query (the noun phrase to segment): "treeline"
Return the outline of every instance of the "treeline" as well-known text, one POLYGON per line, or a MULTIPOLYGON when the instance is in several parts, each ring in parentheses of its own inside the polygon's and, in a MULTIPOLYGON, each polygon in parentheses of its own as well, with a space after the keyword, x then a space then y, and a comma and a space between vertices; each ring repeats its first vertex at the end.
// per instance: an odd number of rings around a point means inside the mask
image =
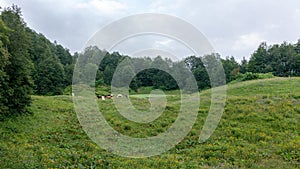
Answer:
MULTIPOLYGON (((163 58, 160 56, 153 58, 148 57, 134 58, 122 55, 117 52, 109 53, 101 50, 96 47, 87 47, 83 53, 79 54, 78 66, 85 66, 80 68, 81 72, 75 72, 81 74, 80 79, 91 85, 104 86, 119 85, 117 84, 112 84, 113 77, 117 69, 126 77, 121 77, 119 81, 125 81, 128 79, 132 79, 129 86, 131 90, 133 90, 137 92, 140 87, 147 87, 151 86, 155 89, 174 90, 179 88, 178 82, 184 82, 187 77, 189 76, 187 70, 195 77, 199 91, 211 87, 211 80, 208 74, 207 70, 211 67, 215 65, 215 63, 222 63, 224 70, 226 83, 237 79, 242 73, 246 73, 248 70, 248 62, 245 60, 240 64, 236 61, 234 57, 228 57, 223 60, 218 53, 202 56, 203 57, 190 56, 180 61, 175 62, 168 58, 163 58), (93 79, 87 82, 84 80, 90 72, 97 72, 96 76, 95 85, 93 79), (98 68, 97 64, 98 60, 101 60, 98 68), (149 68, 141 71, 141 67, 144 68, 150 67, 149 68), (161 70, 152 67, 163 68, 161 70), (125 60, 128 63, 124 65, 125 60), (175 76, 175 79, 171 76, 175 76)), ((218 77, 222 77, 220 70, 215 70, 211 73, 216 75, 218 77)), ((220 81, 220 85, 225 84, 220 81)), ((216 66, 217 69, 221 67, 216 66)), ((184 85, 180 86, 184 88, 184 85)))
POLYGON ((271 72, 276 76, 280 76, 284 77, 291 76, 300 76, 300 40, 295 44, 289 44, 285 42, 280 45, 277 44, 269 46, 265 43, 262 43, 254 53, 250 59, 249 63, 247 64, 246 71, 252 72, 255 73, 266 73, 271 72))
MULTIPOLYGON (((213 54, 200 57, 191 56, 180 61, 175 62, 168 58, 163 58, 160 56, 153 58, 148 57, 134 58, 122 55, 117 52, 109 53, 101 50, 96 47, 87 47, 83 53, 79 54, 79 59, 77 64, 80 68, 81 72, 75 72, 83 75, 78 75, 85 83, 94 85, 93 79, 89 78, 91 82, 84 80, 90 72, 97 72, 95 83, 96 86, 113 86, 118 87, 126 85, 128 79, 132 79, 129 86, 131 90, 137 91, 141 87, 147 87, 151 86, 155 89, 172 90, 178 89, 180 87, 186 89, 188 84, 180 84, 191 80, 185 78, 192 77, 188 75, 194 75, 199 89, 209 88, 211 85, 208 73, 207 72, 207 68, 212 67, 216 62, 223 63, 225 70, 229 72, 228 80, 230 77, 231 72, 236 68, 238 73, 239 64, 235 61, 233 57, 224 59, 221 58, 219 54, 213 54), (119 74, 125 77, 118 77, 117 83, 112 84, 112 80, 116 72, 123 72, 119 74), (98 68, 97 64, 98 60, 101 60, 98 68), (118 83, 126 82, 123 85, 118 83), (82 64, 85 67, 81 67, 82 64)), ((216 69, 213 73, 217 75, 221 73, 221 71, 216 69)), ((222 81, 216 84, 223 85, 222 81)))
MULTIPOLYGON (((296 76, 300 76, 300 40, 295 44, 289 44, 285 42, 279 45, 277 44, 268 46, 265 42, 261 43, 256 51, 250 57, 248 62, 244 57, 241 62, 237 62, 233 56, 224 59, 217 53, 212 54, 199 57, 195 56, 190 56, 178 62, 175 62, 167 58, 165 59, 159 56, 152 59, 148 57, 140 58, 131 58, 128 56, 123 56, 117 52, 102 54, 106 51, 102 51, 95 47, 89 47, 81 54, 80 58, 90 59, 96 56, 99 58, 103 59, 98 69, 96 79, 96 85, 111 85, 112 78, 118 65, 125 59, 129 59, 132 64, 139 65, 148 65, 155 64, 160 66, 158 67, 163 67, 166 71, 155 69, 147 69, 140 72, 137 68, 135 70, 130 67, 123 68, 123 71, 127 74, 134 74, 133 79, 130 85, 131 89, 136 90, 143 86, 151 86, 154 88, 158 88, 168 90, 179 89, 176 81, 168 72, 179 72, 185 69, 180 65, 184 64, 192 73, 196 79, 199 90, 205 89, 211 87, 211 82, 207 70, 210 66, 217 62, 222 63, 224 70, 226 81, 228 83, 241 78, 241 80, 248 80, 260 78, 261 74, 267 74, 263 77, 271 77, 272 75, 281 77, 296 76)), ((91 66, 97 69, 98 65, 86 65, 91 66)), ((92 69, 86 68, 88 70, 92 69)))
POLYGON ((1 11, 0 20, 0 103, 0 119, 6 116, 28 112, 27 106, 31 103, 31 94, 44 95, 56 95, 62 94, 65 87, 71 85, 72 80, 72 76, 75 59, 67 49, 56 43, 51 43, 47 38, 27 27, 21 16, 21 9, 14 5, 11 7, 5 8, 1 11))

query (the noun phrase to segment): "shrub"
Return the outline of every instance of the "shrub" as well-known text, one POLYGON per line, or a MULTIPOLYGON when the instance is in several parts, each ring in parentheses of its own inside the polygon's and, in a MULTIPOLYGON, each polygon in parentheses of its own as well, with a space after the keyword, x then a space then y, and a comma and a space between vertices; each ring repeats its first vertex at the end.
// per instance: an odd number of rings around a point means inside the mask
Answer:
POLYGON ((111 94, 111 90, 110 86, 97 86, 95 89, 96 96, 97 95, 107 95, 111 94))
POLYGON ((63 94, 64 95, 71 95, 72 93, 72 86, 70 86, 72 85, 68 86, 64 89, 63 94))
POLYGON ((248 81, 250 80, 263 79, 274 78, 275 76, 271 73, 256 73, 248 72, 244 74, 240 74, 242 73, 236 75, 234 82, 248 81))

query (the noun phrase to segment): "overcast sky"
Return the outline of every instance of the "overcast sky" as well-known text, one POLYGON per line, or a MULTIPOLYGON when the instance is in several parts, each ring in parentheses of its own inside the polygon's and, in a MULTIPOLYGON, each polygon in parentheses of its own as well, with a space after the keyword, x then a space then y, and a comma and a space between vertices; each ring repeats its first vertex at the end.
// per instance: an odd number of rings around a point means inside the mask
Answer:
MULTIPOLYGON (((82 50, 89 39, 92 36, 102 27, 113 21, 129 15, 150 12, 161 13, 176 16, 187 21, 195 26, 206 36, 213 46, 215 50, 223 56, 233 56, 239 60, 244 56, 248 59, 261 42, 265 41, 269 44, 280 43, 284 41, 295 43, 300 39, 300 0, 205 0, 154 0, 150 1, 132 0, 0 0, 0 6, 7 6, 12 4, 16 4, 22 8, 23 16, 28 26, 41 33, 53 41, 55 40, 73 52, 82 50)), ((177 44, 166 38, 158 37, 153 38, 151 43, 147 42, 147 47, 143 43, 150 37, 145 37, 145 39, 137 38, 136 40, 131 39, 130 44, 136 44, 135 48, 157 48, 165 51, 169 53, 175 53, 178 51, 172 51, 177 44)), ((122 47, 117 49, 122 53, 129 53, 125 50, 132 48, 125 42, 122 47)), ((182 50, 181 55, 185 55, 189 53, 182 50)), ((134 49, 135 53, 139 53, 138 49, 134 49)))

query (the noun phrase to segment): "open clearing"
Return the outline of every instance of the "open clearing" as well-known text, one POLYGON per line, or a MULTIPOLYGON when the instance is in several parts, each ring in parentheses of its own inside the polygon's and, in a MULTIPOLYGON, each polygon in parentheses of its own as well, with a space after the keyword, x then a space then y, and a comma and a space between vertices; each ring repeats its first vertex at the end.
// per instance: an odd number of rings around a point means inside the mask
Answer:
MULTIPOLYGON (((56 96, 52 97, 34 96, 31 108, 35 115, 21 116, 0 123, 0 168, 124 168, 247 168, 299 168, 300 161, 300 78, 275 78, 268 80, 261 80, 238 83, 228 85, 227 100, 224 114, 216 130, 207 142, 200 144, 198 138, 207 115, 210 104, 210 90, 201 92, 201 103, 197 120, 189 134, 184 140, 169 151, 158 156, 141 159, 133 159, 120 157, 100 148, 88 138, 79 123, 73 108, 71 96, 56 96)), ((162 115, 153 122, 145 124, 135 123, 126 119, 118 113, 111 100, 99 101, 99 107, 109 124, 121 133, 133 137, 147 137, 154 136, 167 130, 176 118, 180 107, 179 103, 180 99, 179 94, 165 97, 169 100, 162 115)), ((150 107, 147 94, 130 96, 134 106, 141 110, 146 110, 150 107)))

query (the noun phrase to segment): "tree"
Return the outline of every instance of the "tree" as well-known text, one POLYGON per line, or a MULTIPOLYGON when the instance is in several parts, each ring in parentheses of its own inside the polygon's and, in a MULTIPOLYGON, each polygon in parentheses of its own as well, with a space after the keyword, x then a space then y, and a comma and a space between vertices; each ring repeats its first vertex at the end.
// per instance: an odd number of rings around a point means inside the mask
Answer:
POLYGON ((53 54, 57 57, 59 61, 63 66, 65 77, 64 86, 68 86, 72 84, 72 80, 74 68, 75 62, 74 64, 74 59, 70 53, 68 49, 66 49, 61 45, 60 45, 55 42, 54 43, 50 43, 51 50, 53 54))
POLYGON ((252 55, 249 61, 248 67, 250 72, 257 73, 267 73, 266 71, 266 67, 268 60, 267 61, 268 55, 268 51, 267 44, 264 42, 260 44, 258 48, 252 55))
POLYGON ((294 48, 294 46, 285 42, 280 46, 281 50, 281 59, 282 69, 283 67, 281 74, 283 76, 294 76, 297 71, 296 60, 296 56, 297 54, 294 48))
POLYGON ((300 76, 300 38, 296 44, 295 43, 295 47, 294 47, 296 52, 295 57, 295 70, 296 70, 295 74, 296 76, 300 76))
POLYGON ((233 56, 231 57, 226 57, 225 61, 224 59, 220 60, 222 61, 223 69, 224 67, 224 72, 226 76, 226 81, 229 82, 233 80, 234 80, 234 76, 238 73, 239 65, 236 61, 233 56))
POLYGON ((244 56, 243 58, 240 65, 240 73, 244 73, 243 74, 247 72, 248 70, 248 62, 244 56))
POLYGON ((114 73, 112 82, 112 86, 119 88, 124 88, 129 86, 133 78, 135 77, 134 66, 129 58, 126 58, 120 63, 114 73))
POLYGON ((270 56, 270 60, 268 62, 267 68, 270 73, 271 71, 274 75, 278 76, 282 73, 280 73, 282 70, 283 69, 281 63, 280 65, 281 59, 281 52, 280 45, 276 45, 278 44, 271 46, 268 51, 268 53, 270 56))
POLYGON ((201 90, 207 88, 211 87, 210 82, 209 76, 207 72, 207 70, 203 62, 203 58, 194 56, 187 57, 184 61, 187 67, 190 69, 194 76, 197 82, 198 88, 199 89, 201 90))
POLYGON ((184 60, 185 63, 188 68, 192 71, 193 71, 199 67, 203 67, 204 66, 201 58, 199 57, 193 56, 189 56, 191 57, 188 57, 185 59, 184 60))
POLYGON ((33 84, 32 80, 30 76, 32 67, 33 65, 29 57, 28 51, 29 45, 29 40, 25 29, 26 25, 21 16, 21 9, 14 5, 10 8, 6 8, 1 14, 1 18, 6 26, 11 30, 7 34, 8 39, 10 43, 7 46, 7 50, 10 56, 8 60, 9 64, 5 67, 5 71, 7 76, 7 90, 3 91, 3 96, 2 97, 6 99, 5 105, 8 107, 10 115, 23 113, 28 112, 27 107, 30 105, 31 101, 32 88, 33 84))
POLYGON ((111 85, 111 83, 115 69, 112 67, 108 65, 104 68, 106 69, 103 71, 104 80, 105 84, 110 85, 111 85))
MULTIPOLYGON (((35 83, 35 89, 41 89, 41 87, 37 85, 42 84, 47 84, 50 82, 42 82, 37 80, 44 80, 49 79, 49 74, 45 74, 48 78, 38 77, 41 76, 45 76, 42 74, 37 72, 37 68, 39 67, 41 63, 50 58, 54 59, 50 57, 55 57, 56 64, 62 64, 65 76, 64 82, 63 80, 59 82, 63 84, 56 84, 56 86, 63 86, 64 88, 72 84, 72 80, 74 67, 74 62, 73 58, 67 49, 64 48, 56 43, 51 43, 44 35, 40 34, 37 33, 29 28, 27 28, 26 31, 30 39, 30 46, 28 51, 29 53, 30 58, 34 64, 35 69, 33 70, 32 75, 33 79, 35 83)), ((55 91, 49 91, 46 93, 57 93, 56 89, 55 91)), ((39 90, 35 90, 35 94, 42 94, 36 91, 38 91, 39 90)), ((55 80, 56 77, 51 78, 55 80)), ((53 75, 55 74, 49 73, 53 75)), ((56 83, 58 82, 54 82, 52 83, 56 83)))
POLYGON ((35 81, 36 85, 35 89, 37 94, 44 95, 59 95, 63 93, 65 76, 64 73, 63 65, 60 63, 56 57, 50 55, 50 56, 37 65, 36 72, 37 72, 36 76, 37 76, 35 81))
POLYGON ((198 88, 201 89, 209 88, 210 86, 210 82, 208 74, 205 67, 204 66, 200 66, 202 67, 199 67, 193 70, 193 74, 197 82, 198 88))
POLYGON ((60 45, 55 42, 54 44, 51 44, 52 53, 53 53, 57 56, 60 61, 61 64, 65 65, 69 65, 73 63, 73 59, 71 54, 70 54, 68 49, 66 49, 61 45, 60 45))
POLYGON ((9 40, 7 36, 9 30, 4 23, 0 17, 0 90, 1 88, 0 93, 0 118, 4 115, 9 114, 9 108, 7 107, 7 103, 8 101, 6 96, 6 92, 9 88, 7 81, 8 81, 8 76, 5 70, 7 66, 8 64, 9 66, 9 54, 6 48, 9 42, 9 40))
POLYGON ((49 46, 49 42, 46 37, 45 37, 41 34, 39 34, 29 28, 27 28, 26 31, 29 38, 29 42, 30 48, 29 46, 28 51, 31 61, 36 65, 43 61, 43 60, 48 59, 46 58, 52 54, 52 53, 49 46))
MULTIPOLYGON (((172 77, 166 72, 169 72, 169 66, 167 62, 160 56, 156 56, 151 64, 151 66, 155 69, 152 69, 153 72, 152 77, 153 87, 159 89, 157 88, 166 89, 169 88, 166 85, 168 81, 173 80, 172 77)), ((170 83, 169 86, 171 86, 170 83)))
POLYGON ((215 87, 225 85, 226 83, 226 78, 225 76, 223 67, 221 62, 221 58, 220 54, 216 53, 213 53, 209 55, 205 55, 202 60, 205 67, 209 76, 211 87, 215 87))

